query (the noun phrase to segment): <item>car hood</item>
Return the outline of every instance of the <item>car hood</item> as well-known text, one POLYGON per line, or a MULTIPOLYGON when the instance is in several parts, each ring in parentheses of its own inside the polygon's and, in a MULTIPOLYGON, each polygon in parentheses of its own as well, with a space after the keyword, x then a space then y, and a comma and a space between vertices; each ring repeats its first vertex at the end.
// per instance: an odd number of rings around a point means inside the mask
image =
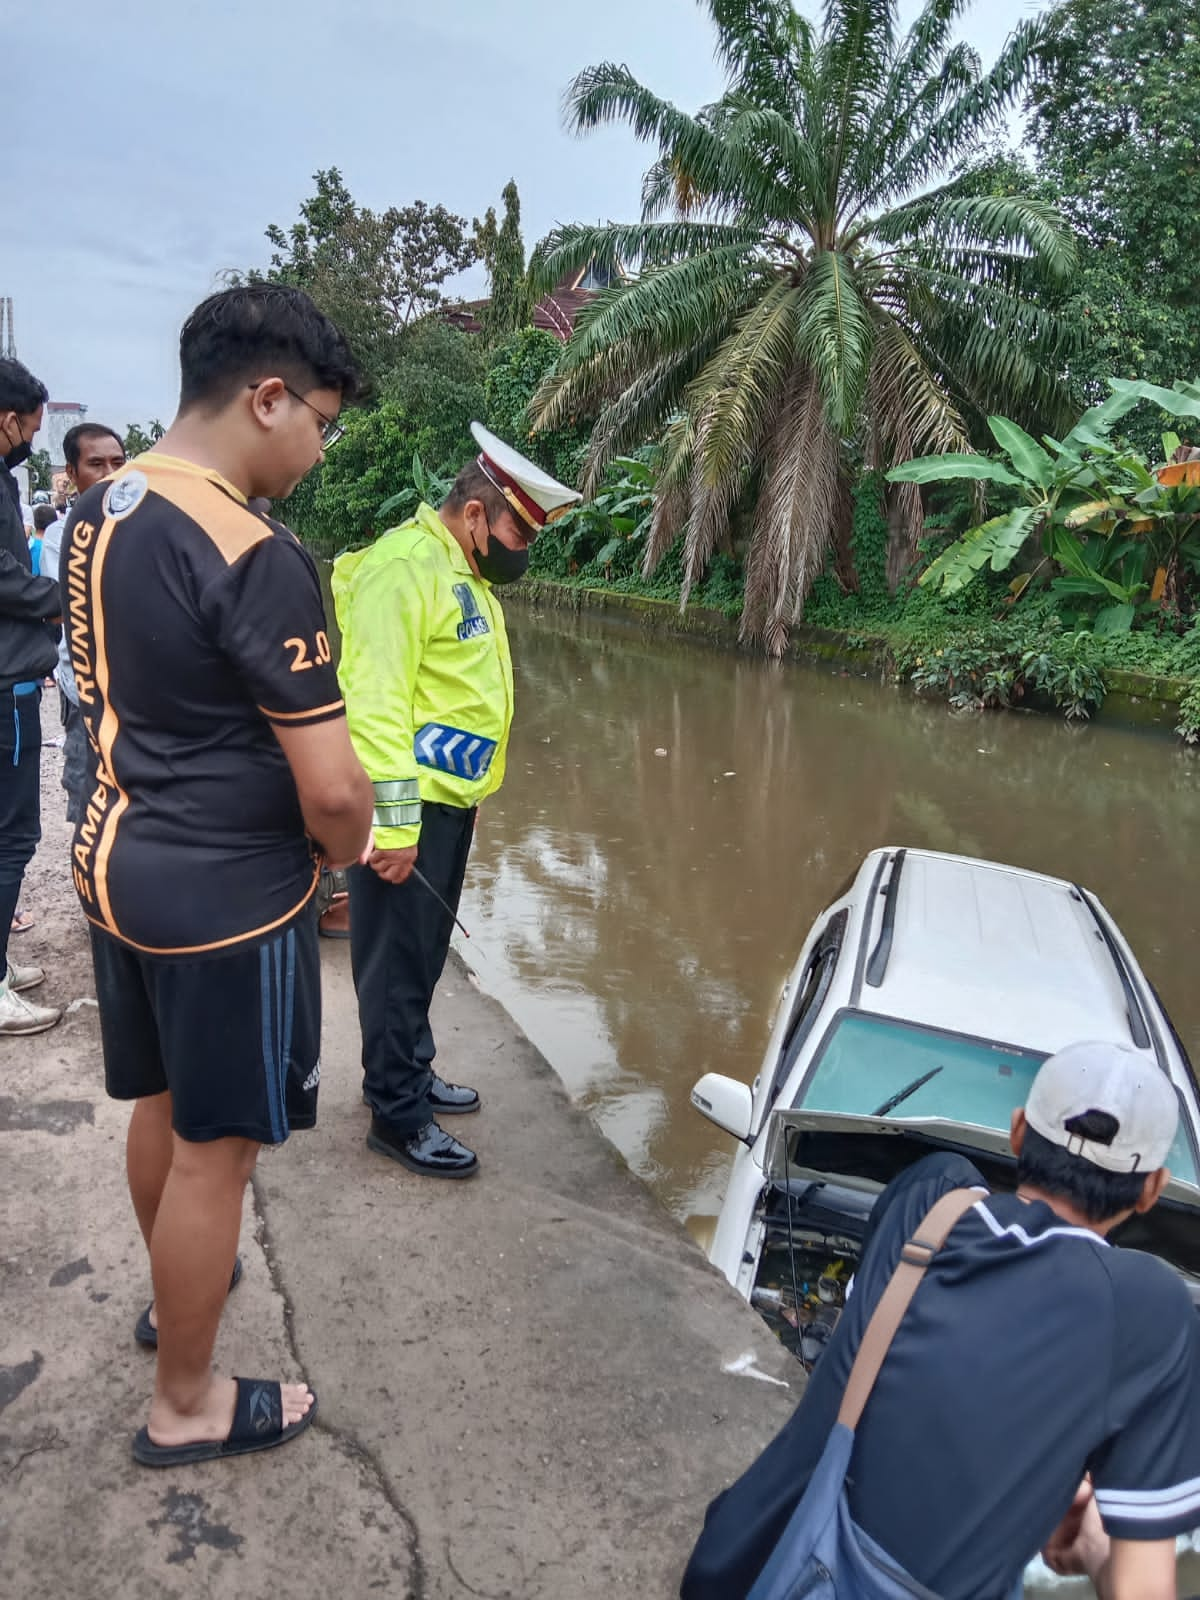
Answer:
MULTIPOLYGON (((958 1153, 972 1161, 992 1189, 1013 1189, 1016 1167, 1007 1134, 992 1128, 933 1117, 879 1117, 793 1108, 778 1108, 772 1111, 767 1123, 763 1167, 768 1180, 782 1181, 789 1178, 822 1180, 875 1194, 914 1162, 934 1152, 958 1153)), ((1200 1189, 1173 1178, 1166 1189, 1164 1197, 1200 1215, 1200 1189)))

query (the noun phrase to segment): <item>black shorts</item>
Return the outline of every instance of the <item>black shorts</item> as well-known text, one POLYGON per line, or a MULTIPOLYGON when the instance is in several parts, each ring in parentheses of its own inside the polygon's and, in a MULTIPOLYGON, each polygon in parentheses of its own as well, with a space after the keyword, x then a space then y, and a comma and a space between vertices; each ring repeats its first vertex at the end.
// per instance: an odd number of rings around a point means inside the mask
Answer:
POLYGON ((315 912, 311 906, 285 928, 266 939, 203 958, 158 957, 142 954, 92 926, 91 938, 108 1094, 119 1101, 171 1092, 173 1130, 187 1141, 202 1142, 230 1136, 281 1144, 293 1130, 315 1125, 319 1075, 321 1013, 319 953, 315 912))

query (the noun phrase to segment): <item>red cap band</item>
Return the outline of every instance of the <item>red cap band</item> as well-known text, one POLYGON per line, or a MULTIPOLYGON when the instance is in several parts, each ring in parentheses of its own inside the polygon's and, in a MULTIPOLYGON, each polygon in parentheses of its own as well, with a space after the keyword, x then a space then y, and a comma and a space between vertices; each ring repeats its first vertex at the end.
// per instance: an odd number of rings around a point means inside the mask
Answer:
POLYGON ((477 457, 477 464, 494 485, 504 493, 506 497, 517 502, 517 507, 533 527, 539 530, 545 527, 548 513, 527 495, 518 483, 507 474, 489 457, 482 453, 477 457))

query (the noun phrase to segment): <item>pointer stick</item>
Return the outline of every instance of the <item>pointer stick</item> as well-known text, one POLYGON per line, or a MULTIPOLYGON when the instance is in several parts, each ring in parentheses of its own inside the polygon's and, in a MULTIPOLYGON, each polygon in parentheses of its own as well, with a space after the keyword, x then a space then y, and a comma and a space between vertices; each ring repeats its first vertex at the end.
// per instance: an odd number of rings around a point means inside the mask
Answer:
POLYGON ((471 937, 468 931, 448 904, 433 887, 425 876, 414 866, 411 875, 418 880, 443 908, 452 919, 467 940, 471 937))

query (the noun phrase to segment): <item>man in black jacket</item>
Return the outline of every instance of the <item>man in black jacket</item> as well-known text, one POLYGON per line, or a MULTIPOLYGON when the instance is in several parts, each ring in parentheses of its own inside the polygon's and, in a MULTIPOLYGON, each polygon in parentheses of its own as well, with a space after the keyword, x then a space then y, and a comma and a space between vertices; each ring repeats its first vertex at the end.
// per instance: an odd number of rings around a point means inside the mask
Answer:
POLYGON ((20 362, 0 358, 0 958, 0 1035, 39 1033, 51 1027, 62 1017, 60 1009, 33 1004, 25 993, 43 982, 46 974, 38 966, 15 966, 8 958, 8 940, 24 874, 40 838, 41 683, 56 664, 61 605, 58 585, 50 579, 32 576, 30 552, 21 515, 19 488, 12 469, 29 458, 48 391, 20 362))

